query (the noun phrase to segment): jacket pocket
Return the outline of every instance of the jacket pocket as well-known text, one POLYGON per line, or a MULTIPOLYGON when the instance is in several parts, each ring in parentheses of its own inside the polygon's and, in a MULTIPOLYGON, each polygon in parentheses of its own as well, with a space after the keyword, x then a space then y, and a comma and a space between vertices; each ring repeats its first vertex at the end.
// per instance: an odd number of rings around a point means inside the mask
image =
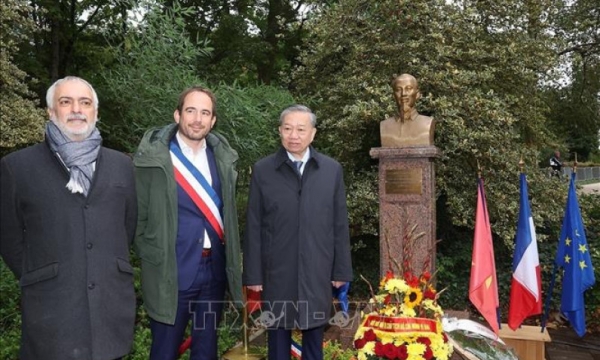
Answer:
POLYGON ((133 274, 133 268, 131 265, 127 260, 117 257, 116 260, 119 271, 130 274, 133 274))
POLYGON ((138 253, 139 256, 142 260, 154 265, 160 265, 162 262, 163 254, 163 250, 156 246, 152 245, 147 242, 145 242, 137 245, 138 253))
POLYGON ((58 275, 58 263, 54 262, 49 264, 45 266, 29 272, 23 274, 19 281, 21 287, 25 287, 33 284, 51 279, 58 275))

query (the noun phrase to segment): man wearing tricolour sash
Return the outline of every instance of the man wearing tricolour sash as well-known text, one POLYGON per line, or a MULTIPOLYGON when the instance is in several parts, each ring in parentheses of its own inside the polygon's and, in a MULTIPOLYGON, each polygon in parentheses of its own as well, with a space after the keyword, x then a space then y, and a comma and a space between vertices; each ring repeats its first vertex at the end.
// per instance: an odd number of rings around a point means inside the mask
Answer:
POLYGON ((240 245, 235 200, 235 184, 237 176, 235 166, 238 156, 224 137, 211 131, 216 121, 216 101, 212 92, 201 87, 192 87, 181 93, 174 115, 175 123, 148 131, 142 140, 134 157, 139 211, 135 248, 142 261, 142 288, 145 307, 151 319, 152 344, 150 358, 163 360, 176 359, 188 323, 192 320, 191 359, 217 359, 217 328, 223 309, 225 290, 228 284, 232 300, 241 303, 240 245))

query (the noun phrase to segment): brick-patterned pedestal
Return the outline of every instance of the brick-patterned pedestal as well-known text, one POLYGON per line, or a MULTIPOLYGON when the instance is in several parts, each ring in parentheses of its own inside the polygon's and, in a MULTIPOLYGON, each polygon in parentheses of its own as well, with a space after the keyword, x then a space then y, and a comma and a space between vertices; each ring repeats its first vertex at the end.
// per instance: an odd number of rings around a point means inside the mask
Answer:
POLYGON ((434 160, 440 153, 436 147, 432 146, 425 147, 387 148, 372 148, 369 155, 379 160, 380 233, 380 271, 382 275, 389 269, 395 269, 395 265, 390 266, 390 256, 401 265, 403 244, 407 233, 416 225, 415 234, 425 234, 417 240, 411 250, 411 266, 414 273, 418 274, 422 272, 424 263, 429 260, 429 270, 433 271, 435 267, 436 222, 435 215, 435 181, 434 160))

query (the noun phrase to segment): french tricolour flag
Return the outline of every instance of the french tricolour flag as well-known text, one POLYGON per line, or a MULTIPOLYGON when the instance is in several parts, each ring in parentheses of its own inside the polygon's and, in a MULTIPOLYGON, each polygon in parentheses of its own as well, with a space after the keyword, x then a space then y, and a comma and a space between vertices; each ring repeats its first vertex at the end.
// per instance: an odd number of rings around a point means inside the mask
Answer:
POLYGON ((515 249, 513 263, 513 273, 511 285, 508 321, 509 327, 514 330, 518 328, 522 323, 524 319, 532 315, 541 314, 542 307, 541 294, 541 276, 538 253, 536 235, 530 208, 526 175, 523 173, 520 174, 520 207, 515 244, 515 249))

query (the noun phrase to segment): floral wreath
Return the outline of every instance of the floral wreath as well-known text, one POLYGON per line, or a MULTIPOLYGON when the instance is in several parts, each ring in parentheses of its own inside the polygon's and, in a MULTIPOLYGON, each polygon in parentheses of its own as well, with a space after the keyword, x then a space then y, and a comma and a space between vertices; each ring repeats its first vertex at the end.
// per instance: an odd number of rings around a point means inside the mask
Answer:
MULTIPOLYGON (((407 249, 412 249, 412 242, 421 236, 414 236, 415 225, 405 236, 403 255, 404 272, 402 277, 396 277, 390 269, 380 282, 378 294, 374 294, 373 289, 369 283, 372 295, 368 307, 371 311, 367 314, 363 314, 363 320, 354 336, 354 346, 358 353, 358 360, 390 359, 411 360, 446 360, 450 358, 453 348, 442 328, 441 320, 443 311, 436 301, 439 295, 432 283, 433 276, 426 270, 419 276, 414 275, 410 270, 410 253, 407 249)), ((390 255, 390 260, 400 269, 397 263, 390 255)))

